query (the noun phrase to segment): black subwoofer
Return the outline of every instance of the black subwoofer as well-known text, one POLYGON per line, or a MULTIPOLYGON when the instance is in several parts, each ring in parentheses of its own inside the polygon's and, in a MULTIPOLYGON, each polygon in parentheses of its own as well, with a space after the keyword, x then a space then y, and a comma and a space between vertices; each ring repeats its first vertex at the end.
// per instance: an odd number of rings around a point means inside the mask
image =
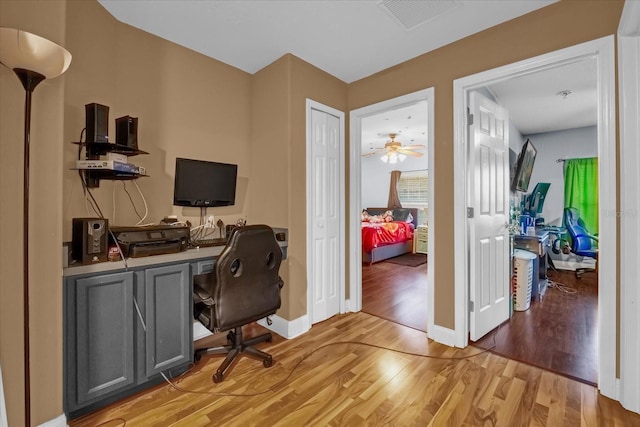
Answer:
POLYGON ((106 261, 107 259, 108 225, 108 220, 101 218, 73 218, 72 237, 72 259, 83 264, 106 261))
POLYGON ((126 146, 136 151, 138 147, 137 138, 138 118, 128 116, 124 116, 116 119, 116 144, 119 145, 126 146))
POLYGON ((108 135, 108 124, 109 108, 110 107, 95 103, 85 104, 86 122, 86 143, 102 143, 109 142, 108 135))

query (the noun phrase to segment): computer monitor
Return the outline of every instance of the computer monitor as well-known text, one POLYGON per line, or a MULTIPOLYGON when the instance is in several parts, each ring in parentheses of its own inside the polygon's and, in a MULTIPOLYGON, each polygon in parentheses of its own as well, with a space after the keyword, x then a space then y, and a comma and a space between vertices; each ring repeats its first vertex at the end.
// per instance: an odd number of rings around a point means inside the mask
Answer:
POLYGON ((516 191, 524 192, 528 191, 529 183, 532 173, 537 152, 531 141, 527 139, 521 150, 520 154, 518 155, 512 175, 511 190, 515 192, 516 191))
POLYGON ((176 158, 176 164, 174 182, 174 206, 206 207, 231 206, 235 204, 237 173, 237 165, 224 163, 182 158, 176 158))
POLYGON ((530 194, 526 195, 524 201, 524 213, 533 217, 537 217, 541 215, 543 209, 544 203, 548 190, 550 186, 550 183, 537 183, 533 190, 530 194))

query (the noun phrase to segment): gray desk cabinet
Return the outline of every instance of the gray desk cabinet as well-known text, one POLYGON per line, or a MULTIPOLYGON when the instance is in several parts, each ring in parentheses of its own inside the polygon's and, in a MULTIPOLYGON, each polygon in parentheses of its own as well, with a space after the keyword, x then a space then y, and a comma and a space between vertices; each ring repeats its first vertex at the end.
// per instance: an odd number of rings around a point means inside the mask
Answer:
POLYGON ((147 324, 145 337, 146 351, 145 375, 149 377, 170 368, 181 364, 188 363, 192 360, 192 331, 191 322, 184 319, 191 319, 191 311, 192 297, 190 289, 190 276, 188 264, 181 264, 145 269, 145 278, 145 304, 147 324))
MULTIPOLYGON (((177 375, 187 370, 193 359, 193 325, 192 288, 193 276, 211 271, 223 247, 207 247, 177 253, 127 259, 127 269, 122 262, 106 262, 66 267, 63 271, 63 295, 64 409, 68 419, 72 419, 115 402, 123 398, 163 381, 161 373, 177 375)), ((279 243, 286 259, 288 243, 286 239, 279 243)), ((277 232, 288 233, 286 229, 273 229, 277 232)))
POLYGON ((75 283, 75 335, 68 337, 75 340, 76 362, 73 374, 77 383, 76 401, 79 405, 134 384, 134 333, 132 325, 133 315, 133 275, 130 271, 94 277, 79 278, 75 283))
POLYGON ((193 357, 191 276, 190 263, 182 262, 173 264, 135 268, 128 271, 106 272, 65 277, 64 290, 65 317, 64 334, 65 383, 64 387, 65 411, 70 419, 104 406, 163 380, 159 373, 173 369, 185 371, 193 357))

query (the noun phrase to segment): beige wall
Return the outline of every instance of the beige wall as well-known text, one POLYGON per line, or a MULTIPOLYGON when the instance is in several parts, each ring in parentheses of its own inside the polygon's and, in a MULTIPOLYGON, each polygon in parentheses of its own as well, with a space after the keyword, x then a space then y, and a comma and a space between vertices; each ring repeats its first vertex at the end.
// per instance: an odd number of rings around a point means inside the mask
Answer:
POLYGON ((253 222, 261 222, 289 228, 289 239, 288 258, 284 263, 285 268, 281 270, 286 286, 283 290, 283 305, 278 315, 291 321, 307 313, 306 246, 306 99, 308 98, 342 111, 346 110, 347 84, 292 55, 286 55, 256 73, 253 80, 252 156, 251 171, 256 176, 270 178, 257 180, 252 188, 252 199, 250 216, 253 222))
MULTIPOLYGON (((150 154, 131 157, 129 161, 146 167, 149 177, 135 181, 102 181, 93 193, 111 225, 135 225, 139 220, 123 188, 124 184, 135 201, 138 212, 144 216, 144 204, 134 184, 138 184, 148 205, 149 215, 144 223, 158 223, 165 215, 174 214, 197 225, 199 221, 200 208, 173 207, 173 179, 176 156, 238 164, 238 186, 237 203, 234 207, 210 208, 206 212, 221 218, 225 224, 235 223, 237 219, 246 217, 248 210, 248 184, 251 177, 250 159, 251 75, 202 55, 118 22, 95 1, 69 2, 67 47, 74 55, 73 65, 66 75, 68 83, 65 99, 67 107, 65 127, 67 141, 78 141, 85 124, 85 104, 94 102, 109 106, 109 138, 115 141, 115 119, 125 115, 138 117, 138 147, 150 154), (112 200, 115 188, 116 204, 112 200)), ((95 216, 94 212, 86 209, 81 184, 76 171, 70 170, 78 156, 78 146, 67 142, 65 146, 63 236, 66 241, 71 239, 71 221, 72 217, 95 216)))
POLYGON ((430 87, 435 87, 435 169, 432 173, 435 187, 434 193, 435 200, 434 217, 437 227, 428 234, 434 238, 435 290, 435 324, 454 329, 454 281, 453 196, 453 83, 455 79, 608 35, 616 33, 624 1, 613 0, 599 1, 568 1, 564 0, 446 46, 351 84, 349 88, 349 111, 394 97, 430 87))
MULTIPOLYGON (((77 155, 76 142, 84 125, 84 105, 93 101, 110 106, 110 136, 114 137, 113 121, 124 114, 139 117, 139 147, 151 154, 131 159, 148 168, 149 178, 137 180, 150 208, 147 222, 156 222, 169 213, 197 222, 198 211, 172 207, 173 169, 175 156, 202 158, 239 164, 239 205, 212 211, 228 224, 243 216, 251 223, 263 222, 290 229, 289 259, 285 262, 282 318, 293 320, 306 313, 306 141, 305 98, 310 98, 344 112, 428 87, 435 86, 435 215, 438 227, 432 233, 436 248, 436 324, 453 328, 453 193, 452 182, 453 148, 452 89, 453 79, 616 32, 622 1, 563 1, 452 44, 349 85, 288 54, 253 76, 115 21, 96 1, 0 1, 0 25, 24 28, 63 44, 74 56, 71 68, 63 77, 42 83, 35 91, 32 139, 32 213, 31 228, 38 238, 32 237, 32 280, 32 420, 36 425, 62 414, 62 306, 59 251, 62 242, 70 239, 70 218, 87 215, 78 178, 70 169, 77 155)), ((0 66, 0 204, 0 269, 0 354, 10 425, 22 425, 23 409, 22 393, 21 266, 21 230, 14 218, 20 218, 23 91, 14 74, 0 66)), ((107 218, 116 208, 115 223, 130 224, 138 220, 120 183, 103 181, 94 192, 107 218), (116 205, 111 202, 115 185, 116 205)), ((126 184, 140 211, 143 207, 133 183, 126 184)))
MULTIPOLYGON (((71 170, 78 155, 78 141, 85 122, 84 104, 95 102, 109 106, 109 137, 115 138, 114 119, 127 114, 139 118, 138 145, 150 155, 132 157, 131 162, 145 166, 150 177, 137 180, 148 205, 149 215, 145 222, 156 223, 170 213, 196 224, 200 209, 172 207, 174 161, 177 156, 235 163, 239 166, 237 205, 208 210, 228 224, 248 215, 250 194, 251 75, 118 22, 95 1, 0 1, 1 25, 24 29, 49 38, 65 46, 73 55, 72 65, 62 78, 42 83, 35 91, 32 127, 32 175, 31 194, 33 218, 30 224, 32 233, 40 238, 32 238, 31 275, 31 411, 33 425, 53 419, 62 413, 62 325, 61 243, 71 239, 71 217, 96 216, 86 208, 77 172, 71 170)), ((2 139, 1 200, 2 217, 0 246, 2 267, 0 293, 0 354, 10 425, 23 425, 22 279, 20 214, 22 159, 22 113, 24 106, 24 92, 17 78, 5 67, 0 67, 2 139)), ((103 180, 93 192, 105 216, 117 224, 128 225, 139 221, 120 182, 103 180)), ((126 185, 140 213, 144 214, 144 204, 132 181, 126 185)))

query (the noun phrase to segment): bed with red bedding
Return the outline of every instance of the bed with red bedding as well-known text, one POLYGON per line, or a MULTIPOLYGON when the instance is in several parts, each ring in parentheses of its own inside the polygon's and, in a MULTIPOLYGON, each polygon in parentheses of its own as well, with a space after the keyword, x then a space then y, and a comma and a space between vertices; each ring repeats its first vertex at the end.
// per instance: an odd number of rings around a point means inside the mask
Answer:
POLYGON ((363 262, 370 264, 407 253, 412 252, 413 248, 413 236, 415 228, 417 225, 417 209, 413 208, 390 209, 386 208, 367 208, 365 211, 372 216, 377 216, 376 221, 362 221, 362 254, 363 262), (379 217, 383 215, 386 211, 390 211, 393 217, 393 221, 379 221, 379 217))

